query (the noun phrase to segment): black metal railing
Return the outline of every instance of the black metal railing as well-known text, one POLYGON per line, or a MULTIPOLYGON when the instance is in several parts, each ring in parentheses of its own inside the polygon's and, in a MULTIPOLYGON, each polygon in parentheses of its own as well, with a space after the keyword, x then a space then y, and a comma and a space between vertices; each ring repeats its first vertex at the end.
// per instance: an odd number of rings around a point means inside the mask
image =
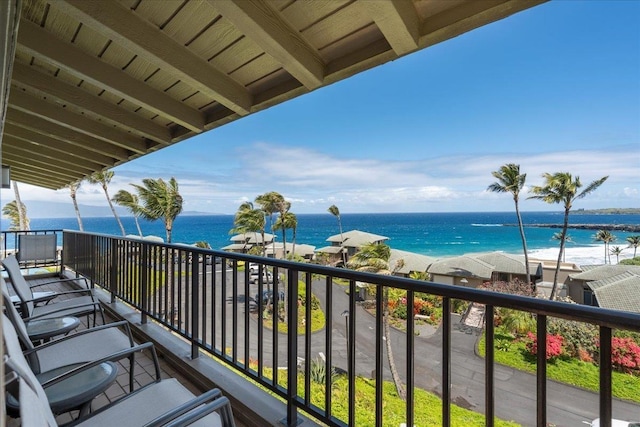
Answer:
MULTIPOLYGON (((357 409, 365 404, 357 393, 357 377, 367 377, 375 389, 374 407, 365 407, 372 425, 383 425, 385 393, 382 382, 390 378, 386 363, 385 337, 382 316, 382 288, 388 287, 407 291, 407 307, 412 307, 416 292, 442 297, 442 311, 449 314, 453 301, 460 300, 485 304, 486 319, 493 319, 494 308, 501 307, 537 314, 537 339, 538 345, 536 384, 523 392, 536 402, 526 425, 546 426, 549 401, 546 370, 547 316, 598 325, 600 332, 600 386, 594 402, 584 402, 588 412, 599 405, 600 426, 610 426, 612 413, 612 371, 610 358, 612 329, 640 331, 640 316, 628 313, 409 279, 245 255, 96 234, 64 231, 64 266, 88 278, 111 293, 112 301, 122 300, 140 310, 142 324, 151 318, 188 340, 192 347, 192 357, 196 358, 201 350, 237 369, 284 400, 287 407, 284 425, 295 426, 299 410, 331 426, 357 425, 357 409), (375 308, 367 312, 360 305, 358 289, 360 283, 370 283, 376 290, 375 308), (346 375, 346 391, 338 401, 332 392, 336 386, 332 373, 335 368, 346 375), (312 306, 316 297, 327 321, 319 331, 313 331, 312 306), (269 315, 269 307, 284 307, 280 313, 269 315), (338 406, 348 406, 343 416, 336 416, 338 406), (324 368, 325 376, 313 375, 317 367, 324 368), (300 309, 306 312, 297 322, 300 309), (288 326, 285 332, 279 330, 284 323, 288 326), (251 263, 256 263, 258 268, 250 269, 251 263)), ((416 405, 416 388, 430 388, 442 398, 441 412, 442 426, 452 426, 452 386, 458 373, 457 351, 452 353, 454 326, 451 316, 444 314, 439 332, 438 352, 428 353, 424 343, 415 339, 416 323, 409 314, 403 326, 407 333, 393 335, 400 375, 406 385, 407 397, 401 420, 410 426, 415 424, 416 413, 424 409, 416 405)), ((494 321, 485 323, 486 350, 483 377, 467 380, 484 383, 484 404, 474 409, 485 414, 485 425, 494 426, 494 417, 511 419, 509 413, 497 411, 496 374, 494 321)))

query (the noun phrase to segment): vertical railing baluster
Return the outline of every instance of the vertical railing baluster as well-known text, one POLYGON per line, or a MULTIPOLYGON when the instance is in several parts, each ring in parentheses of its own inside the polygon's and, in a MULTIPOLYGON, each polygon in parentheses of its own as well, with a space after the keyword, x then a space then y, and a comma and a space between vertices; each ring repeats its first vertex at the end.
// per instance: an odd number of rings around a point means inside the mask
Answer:
POLYGON ((488 427, 494 427, 494 366, 494 307, 491 305, 486 305, 485 310, 486 317, 485 318, 486 331, 485 346, 485 425, 488 427))
POLYGON ((448 297, 443 297, 442 302, 442 427, 450 427, 451 423, 451 299, 448 297))
POLYGON ((244 302, 244 353, 245 369, 249 369, 250 353, 250 309, 249 305, 250 297, 250 292, 249 281, 245 280, 244 283, 244 291, 245 295, 244 302))
POLYGON ((111 252, 109 258, 111 262, 109 273, 109 290, 111 294, 110 297, 110 301, 112 304, 116 302, 117 286, 117 271, 118 267, 117 250, 118 239, 113 239, 110 246, 111 252))
MULTIPOLYGON (((311 319, 312 301, 311 274, 305 272, 305 350, 305 371, 304 375, 305 383, 305 405, 310 405, 311 401, 311 381, 310 377, 311 355, 311 319)), ((331 376, 331 367, 326 364, 326 359, 324 360, 325 366, 325 370, 326 376, 331 376)))
POLYGON ((414 328, 415 324, 414 307, 414 292, 410 290, 407 293, 407 320, 406 343, 406 367, 407 371, 406 374, 407 378, 406 385, 406 426, 414 426, 414 343, 414 328))
POLYGON ((200 269, 199 255, 192 252, 190 252, 191 258, 191 315, 191 358, 196 360, 199 356, 199 347, 198 345, 200 314, 199 295, 200 282, 199 277, 200 269))
POLYGON ((384 286, 377 285, 376 290, 375 329, 375 385, 375 426, 382 426, 383 420, 383 359, 384 355, 383 340, 384 332, 383 317, 385 312, 384 301, 385 303, 384 294, 386 291, 384 286))
POLYGON ((547 362, 546 358, 547 346, 547 317, 544 315, 537 315, 537 353, 536 357, 537 361, 536 381, 537 387, 536 405, 537 411, 537 426, 542 427, 546 427, 547 423, 547 405, 546 401, 547 391, 547 362))
MULTIPOLYGON (((332 277, 326 275, 325 279, 326 293, 326 298, 325 302, 326 312, 325 341, 326 360, 328 368, 332 369, 332 334, 333 326, 332 322, 333 284, 332 277)), ((332 410, 331 412, 332 399, 331 392, 333 388, 332 380, 333 381, 332 375, 325 375, 325 411, 327 418, 331 417, 332 410)))
MULTIPOLYGON (((226 307, 227 283, 227 276, 225 273, 222 277, 221 292, 221 348, 220 350, 223 358, 227 358, 226 349, 226 343, 227 317, 226 315, 227 311, 226 307)), ((235 258, 232 263, 232 278, 237 274, 237 261, 235 258)))
POLYGON ((612 331, 610 327, 600 326, 600 352, 599 399, 600 427, 611 427, 612 411, 612 360, 611 356, 612 346, 612 331))
MULTIPOLYGON (((234 363, 237 363, 238 357, 238 330, 237 326, 238 320, 238 308, 237 304, 238 298, 238 277, 236 273, 232 277, 232 342, 232 359, 234 363)), ((246 269, 246 262, 245 267, 246 269)))
MULTIPOLYGON (((264 354, 264 312, 265 308, 264 301, 264 290, 262 281, 258 279, 258 291, 256 301, 258 313, 258 331, 258 376, 261 377, 263 376, 264 354)), ((259 278, 261 277, 262 273, 261 267, 259 267, 259 278)))
POLYGON ((355 426, 355 348, 356 338, 355 334, 356 314, 356 297, 357 289, 355 280, 349 280, 349 324, 347 336, 348 352, 348 398, 349 406, 348 417, 350 426, 355 426))
POLYGON ((147 315, 149 308, 148 303, 149 291, 149 281, 147 265, 149 258, 149 245, 137 245, 140 256, 140 262, 137 263, 140 277, 139 283, 141 287, 139 295, 142 304, 141 311, 141 324, 147 324, 147 315))
MULTIPOLYGON (((298 307, 297 303, 298 299, 298 292, 297 279, 298 275, 296 270, 289 270, 287 276, 288 305, 286 308, 289 321, 287 332, 288 361, 287 376, 287 414, 286 425, 292 427, 297 425, 297 408, 294 401, 297 397, 297 348, 298 330, 297 332, 298 307)), ((277 269, 274 273, 274 286, 277 282, 277 269)), ((277 375, 276 371, 273 375, 277 375)))

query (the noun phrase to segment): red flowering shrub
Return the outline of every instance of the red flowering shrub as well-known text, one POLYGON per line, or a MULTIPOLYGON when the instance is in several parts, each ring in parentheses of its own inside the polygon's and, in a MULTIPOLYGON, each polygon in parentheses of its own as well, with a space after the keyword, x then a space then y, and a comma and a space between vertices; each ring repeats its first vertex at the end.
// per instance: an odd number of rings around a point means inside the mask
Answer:
POLYGON ((626 338, 614 337, 612 340, 612 365, 621 371, 628 372, 640 369, 640 346, 631 338, 626 338))
MULTIPOLYGON (((562 345, 563 343, 563 337, 559 335, 547 335, 546 354, 546 359, 549 360, 556 357, 562 355, 563 351, 562 345)), ((527 350, 533 355, 537 355, 537 336, 530 332, 527 335, 529 341, 526 345, 527 350)))

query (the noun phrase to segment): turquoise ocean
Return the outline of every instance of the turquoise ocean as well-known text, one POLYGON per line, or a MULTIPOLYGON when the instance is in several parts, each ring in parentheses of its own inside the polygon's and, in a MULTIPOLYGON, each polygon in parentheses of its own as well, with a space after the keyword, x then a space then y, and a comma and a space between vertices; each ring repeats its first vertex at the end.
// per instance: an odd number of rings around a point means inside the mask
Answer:
MULTIPOLYGON (((518 228, 507 224, 517 224, 515 212, 483 212, 479 213, 428 213, 342 214, 343 231, 356 229, 388 237, 388 244, 393 248, 436 257, 445 257, 477 252, 500 251, 517 254, 523 253, 518 228)), ((229 231, 233 226, 233 215, 210 215, 184 216, 176 218, 173 231, 173 242, 190 244, 200 240, 207 241, 215 250, 231 243, 229 231)), ((336 218, 329 213, 321 214, 298 214, 297 243, 304 243, 319 247, 326 246, 328 237, 339 233, 336 218)), ((603 245, 593 240, 596 230, 585 230, 569 229, 572 242, 567 244, 567 255, 580 249, 591 263, 602 263, 603 245)), ((548 258, 557 258, 558 241, 552 239, 553 234, 561 230, 550 228, 525 227, 529 252, 543 254, 548 258)), ((640 224, 640 215, 599 215, 574 213, 570 217, 570 224, 640 224)), ((84 231, 118 235, 120 231, 114 217, 83 217, 84 231)), ((33 218, 31 222, 31 230, 52 229, 78 229, 77 219, 73 218, 59 218, 51 219, 33 218)), ((562 212, 523 212, 522 216, 524 224, 561 224, 563 219, 562 212)), ((143 235, 165 236, 164 226, 161 221, 151 222, 141 220, 143 235)), ((137 234, 133 217, 121 217, 127 234, 137 234)), ((627 246, 625 238, 635 233, 615 232, 616 240, 612 245, 627 246)), ((2 230, 8 229, 8 221, 2 218, 2 230)), ((632 256, 633 249, 625 249, 626 258, 632 256)), ((291 242, 292 236, 289 230, 286 241, 291 242)), ((276 241, 283 241, 279 233, 276 241)))

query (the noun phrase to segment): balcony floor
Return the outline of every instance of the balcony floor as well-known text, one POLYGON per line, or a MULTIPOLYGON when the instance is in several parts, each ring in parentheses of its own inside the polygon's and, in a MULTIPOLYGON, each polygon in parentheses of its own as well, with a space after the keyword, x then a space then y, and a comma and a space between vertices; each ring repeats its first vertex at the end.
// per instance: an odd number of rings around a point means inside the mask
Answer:
MULTIPOLYGON (((119 371, 116 382, 109 387, 104 393, 95 398, 92 404, 92 409, 98 409, 122 397, 129 392, 129 365, 128 360, 118 363, 119 371)), ((135 362, 134 390, 152 382, 155 377, 155 372, 153 360, 148 352, 144 352, 136 355, 135 362)), ((159 357, 162 379, 171 378, 175 378, 189 390, 196 395, 200 394, 204 391, 200 389, 165 361, 163 357, 159 353, 159 357)), ((38 291, 50 290, 59 292, 71 289, 69 285, 63 284, 53 284, 39 287, 38 291)), ((72 420, 77 414, 77 412, 73 412, 59 415, 56 419, 60 425, 72 420)), ((42 278, 36 278, 32 276, 28 279, 30 284, 37 283, 41 283, 55 280, 55 278, 50 276, 42 278)), ((87 318, 80 318, 81 324, 78 330, 88 329, 87 318)), ((19 425, 19 420, 7 418, 7 426, 19 425)), ((106 322, 109 323, 118 320, 110 317, 106 312, 105 314, 106 322)), ((243 427, 247 424, 240 423, 236 418, 235 422, 238 427, 243 427)), ((101 319, 99 318, 97 323, 101 324, 101 319)))

